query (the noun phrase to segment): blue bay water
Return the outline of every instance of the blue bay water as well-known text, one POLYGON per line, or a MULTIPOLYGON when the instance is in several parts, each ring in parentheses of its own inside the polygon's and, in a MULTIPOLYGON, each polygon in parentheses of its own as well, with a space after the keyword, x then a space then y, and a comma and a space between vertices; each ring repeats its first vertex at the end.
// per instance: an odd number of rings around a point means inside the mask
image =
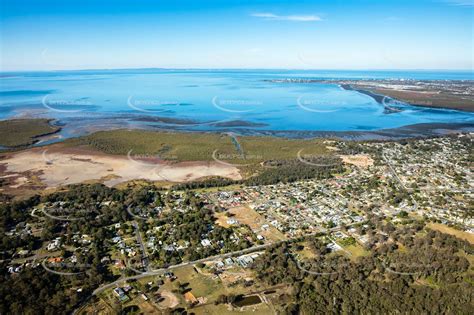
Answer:
POLYGON ((101 123, 113 127, 153 127, 193 130, 220 130, 228 127, 261 130, 294 131, 371 131, 421 123, 474 123, 474 113, 400 105, 400 112, 387 112, 382 104, 377 103, 373 98, 355 91, 347 91, 335 84, 274 83, 265 80, 288 78, 335 79, 415 79, 438 80, 473 80, 472 72, 384 71, 297 71, 269 70, 175 70, 143 69, 139 70, 106 70, 2 73, 0 80, 0 117, 4 119, 12 117, 43 117, 54 118, 76 128, 76 135, 89 128, 101 129, 101 123))

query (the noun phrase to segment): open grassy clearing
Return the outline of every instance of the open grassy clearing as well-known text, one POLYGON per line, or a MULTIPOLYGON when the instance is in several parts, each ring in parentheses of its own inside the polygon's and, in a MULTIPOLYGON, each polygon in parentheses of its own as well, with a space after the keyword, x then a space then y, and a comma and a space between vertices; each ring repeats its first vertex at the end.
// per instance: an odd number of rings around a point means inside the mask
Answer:
POLYGON ((139 295, 129 303, 126 304, 127 308, 128 307, 135 305, 145 314, 153 314, 158 312, 159 310, 153 305, 151 301, 145 301, 141 295, 139 295))
POLYGON ((11 147, 18 147, 31 145, 38 141, 38 137, 54 133, 60 130, 60 127, 51 126, 48 119, 14 119, 10 120, 4 120, 0 121, 0 146, 11 147))
POLYGON ((186 266, 186 267, 175 269, 173 273, 177 276, 179 283, 189 283, 189 288, 192 289, 191 291, 196 298, 201 297, 205 297, 209 300, 213 300, 220 294, 222 294, 223 290, 223 286, 219 279, 215 278, 214 279, 201 274, 195 270, 193 266, 186 266))
POLYGON ((109 306, 106 302, 101 299, 96 303, 92 303, 88 304, 77 312, 79 314, 98 314, 111 315, 115 313, 114 309, 109 306))
POLYGON ((304 241, 297 244, 303 246, 303 247, 301 250, 295 251, 295 255, 296 253, 298 255, 300 259, 305 259, 309 260, 310 259, 314 259, 316 256, 313 250, 312 250, 308 241, 304 241))
POLYGON ((359 258, 357 257, 367 256, 371 253, 370 252, 366 250, 359 244, 353 244, 355 245, 344 246, 344 249, 351 253, 352 256, 349 258, 355 259, 359 258))
POLYGON ((209 304, 193 308, 193 312, 198 315, 203 314, 201 315, 207 314, 216 315, 237 314, 242 315, 259 314, 266 315, 275 314, 266 303, 260 303, 260 304, 249 307, 241 310, 237 309, 231 310, 228 305, 213 305, 209 304))
POLYGON ((456 229, 443 224, 435 223, 431 223, 427 224, 427 227, 440 232, 452 235, 461 239, 467 240, 469 243, 474 244, 474 234, 462 231, 456 229))
MULTIPOLYGON (((134 297, 122 307, 137 305, 143 312, 148 313, 153 311, 165 311, 166 308, 187 307, 188 305, 183 294, 177 292, 180 284, 185 284, 194 297, 202 302, 191 310, 196 314, 273 314, 274 301, 270 302, 271 304, 262 303, 241 308, 233 308, 226 304, 215 305, 214 302, 221 294, 228 295, 246 295, 261 294, 264 292, 274 290, 281 292, 287 288, 270 288, 257 281, 252 287, 246 287, 241 283, 235 284, 234 282, 245 279, 254 279, 253 271, 234 266, 218 276, 214 275, 208 267, 202 268, 191 266, 186 266, 172 270, 177 279, 173 281, 167 280, 160 287, 158 292, 165 298, 162 302, 144 301, 140 294, 134 297)), ((110 290, 100 296, 110 303, 118 303, 110 290)), ((146 277, 138 280, 140 287, 153 280, 155 277, 146 277)), ((269 301, 275 295, 266 295, 269 301)), ((152 293, 146 293, 151 299, 152 293)))
POLYGON ((264 236, 266 240, 278 241, 286 239, 285 235, 280 232, 273 226, 268 226, 266 229, 262 228, 263 225, 268 225, 264 217, 262 216, 254 210, 247 206, 240 206, 231 208, 225 213, 217 213, 216 215, 218 224, 224 227, 228 227, 231 225, 226 221, 229 219, 235 219, 240 223, 248 225, 254 233, 264 236))

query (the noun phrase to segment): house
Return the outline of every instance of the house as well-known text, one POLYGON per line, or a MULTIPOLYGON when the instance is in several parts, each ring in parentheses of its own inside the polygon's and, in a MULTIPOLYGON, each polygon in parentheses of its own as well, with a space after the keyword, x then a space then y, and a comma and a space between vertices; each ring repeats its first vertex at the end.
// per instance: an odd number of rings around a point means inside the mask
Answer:
POLYGON ((166 245, 162 248, 166 251, 169 252, 174 252, 176 250, 174 246, 172 245, 166 245))
POLYGON ((109 256, 105 256, 101 258, 101 263, 108 263, 110 262, 110 258, 109 256))
POLYGON ((17 273, 21 272, 22 268, 22 266, 16 266, 18 267, 10 266, 8 268, 8 272, 11 273, 17 273))
POLYGON ((53 258, 49 258, 46 260, 50 263, 60 263, 64 260, 63 259, 62 257, 51 257, 53 258))
POLYGON ((201 242, 202 246, 207 247, 211 245, 211 243, 209 239, 205 239, 201 240, 201 242))
POLYGON ((334 243, 331 243, 327 245, 327 248, 331 250, 332 251, 342 250, 342 247, 334 243))
POLYGON ((116 294, 114 295, 121 296, 125 294, 123 290, 120 288, 116 288, 112 291, 116 294))
POLYGON ((239 223, 238 222, 237 220, 233 218, 229 218, 227 221, 227 224, 231 225, 235 225, 239 223))
POLYGON ((184 299, 185 297, 186 302, 188 302, 192 304, 197 304, 198 302, 198 301, 194 295, 190 292, 186 292, 184 295, 184 299))
POLYGON ((61 244, 60 243, 60 238, 57 238, 55 239, 47 245, 47 250, 49 251, 53 251, 59 249, 61 244))
POLYGON ((253 261, 253 259, 249 256, 241 256, 237 258, 237 262, 244 268, 247 268, 253 261))
POLYGON ((125 269, 126 267, 123 261, 121 260, 116 260, 115 262, 115 266, 119 269, 125 269))
POLYGON ((25 256, 29 254, 29 250, 20 250, 19 252, 18 250, 18 255, 21 256, 25 256))
POLYGON ((125 302, 129 300, 128 296, 125 293, 122 289, 123 288, 115 288, 113 291, 114 293, 121 302, 125 302))

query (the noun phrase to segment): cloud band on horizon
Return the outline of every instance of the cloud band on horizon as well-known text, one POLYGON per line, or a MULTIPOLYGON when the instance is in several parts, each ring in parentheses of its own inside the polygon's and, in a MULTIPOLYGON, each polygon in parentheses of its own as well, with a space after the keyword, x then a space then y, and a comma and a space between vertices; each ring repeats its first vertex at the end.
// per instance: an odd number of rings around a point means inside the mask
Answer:
POLYGON ((311 15, 278 15, 271 13, 254 13, 250 16, 269 20, 281 20, 288 21, 305 22, 309 22, 322 21, 322 20, 319 16, 311 15))

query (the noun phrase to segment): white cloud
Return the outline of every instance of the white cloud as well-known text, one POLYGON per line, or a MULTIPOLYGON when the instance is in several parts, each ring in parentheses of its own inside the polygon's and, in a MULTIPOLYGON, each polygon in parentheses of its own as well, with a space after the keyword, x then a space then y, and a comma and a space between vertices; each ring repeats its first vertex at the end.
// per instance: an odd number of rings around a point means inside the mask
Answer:
POLYGON ((269 20, 284 20, 289 21, 306 22, 310 22, 319 21, 323 20, 318 16, 312 15, 278 15, 271 13, 253 13, 255 14, 251 14, 251 16, 259 18, 261 18, 269 20))

